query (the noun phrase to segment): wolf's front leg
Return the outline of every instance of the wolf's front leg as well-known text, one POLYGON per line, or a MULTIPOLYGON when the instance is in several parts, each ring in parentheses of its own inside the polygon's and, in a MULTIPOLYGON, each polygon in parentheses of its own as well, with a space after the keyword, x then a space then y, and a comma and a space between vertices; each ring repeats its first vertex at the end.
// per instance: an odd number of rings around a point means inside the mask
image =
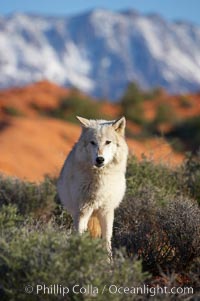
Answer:
POLYGON ((80 211, 80 212, 75 218, 74 222, 76 231, 77 231, 81 234, 87 230, 88 224, 89 219, 92 214, 93 210, 92 208, 84 208, 84 209, 80 211))
POLYGON ((114 215, 114 209, 107 211, 100 211, 99 213, 99 217, 101 228, 102 234, 102 238, 106 240, 106 244, 108 252, 110 259, 112 258, 112 252, 111 241, 113 229, 114 215))

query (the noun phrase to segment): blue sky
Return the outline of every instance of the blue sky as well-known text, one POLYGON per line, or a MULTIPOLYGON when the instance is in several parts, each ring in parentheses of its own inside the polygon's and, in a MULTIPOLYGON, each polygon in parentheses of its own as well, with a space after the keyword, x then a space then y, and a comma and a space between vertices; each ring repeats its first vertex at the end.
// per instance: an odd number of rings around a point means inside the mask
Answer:
POLYGON ((106 8, 112 10, 118 10, 122 9, 131 8, 135 9, 143 13, 153 13, 151 12, 159 13, 166 18, 172 20, 186 20, 190 21, 194 23, 200 24, 200 0, 117 0, 59 0, 2 0, 0 6, 0 15, 7 14, 14 12, 29 12, 53 15, 68 15, 74 14, 94 8, 106 8))

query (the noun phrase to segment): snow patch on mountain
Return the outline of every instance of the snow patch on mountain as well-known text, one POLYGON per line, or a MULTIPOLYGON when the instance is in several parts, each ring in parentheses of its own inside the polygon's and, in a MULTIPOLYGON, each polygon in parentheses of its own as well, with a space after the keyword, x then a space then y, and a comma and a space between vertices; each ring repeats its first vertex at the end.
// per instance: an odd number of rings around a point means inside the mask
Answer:
POLYGON ((99 9, 71 17, 48 17, 18 13, 5 17, 0 17, 0 87, 16 86, 43 79, 47 79, 66 86, 74 86, 94 96, 101 97, 109 97, 115 100, 121 96, 128 82, 136 81, 145 89, 157 86, 161 86, 173 93, 200 90, 200 27, 186 22, 168 22, 156 14, 142 15, 134 11, 115 12, 99 9))

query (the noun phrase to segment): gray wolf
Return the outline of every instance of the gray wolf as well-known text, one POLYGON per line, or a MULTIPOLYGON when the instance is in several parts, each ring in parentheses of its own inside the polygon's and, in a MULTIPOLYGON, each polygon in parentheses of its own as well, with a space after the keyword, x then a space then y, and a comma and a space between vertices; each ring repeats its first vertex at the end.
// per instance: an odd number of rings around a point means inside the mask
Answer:
MULTIPOLYGON (((82 132, 80 138, 71 151, 66 160, 60 174, 57 185, 58 193, 62 203, 67 210, 72 216, 75 228, 80 234, 88 229, 88 225, 92 225, 89 221, 94 217, 98 220, 101 230, 102 236, 106 241, 108 251, 111 256, 111 241, 113 228, 114 214, 114 209, 118 207, 123 198, 126 187, 125 175, 127 162, 128 150, 124 135, 126 121, 124 117, 114 121, 98 120, 90 120, 76 116, 82 126, 82 132)), ((92 226, 95 228, 95 219, 92 226)))

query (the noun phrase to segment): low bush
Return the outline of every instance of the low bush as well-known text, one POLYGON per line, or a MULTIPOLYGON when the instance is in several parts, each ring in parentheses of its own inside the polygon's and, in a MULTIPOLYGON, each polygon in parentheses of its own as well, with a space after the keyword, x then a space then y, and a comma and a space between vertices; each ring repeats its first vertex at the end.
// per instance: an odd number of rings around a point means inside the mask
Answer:
POLYGON ((164 271, 184 271, 187 266, 191 263, 194 258, 198 258, 200 255, 200 210, 197 204, 186 198, 180 197, 165 199, 165 205, 161 206, 157 205, 157 195, 147 190, 141 190, 137 195, 127 198, 116 211, 113 244, 117 247, 125 246, 129 256, 134 256, 137 254, 138 258, 142 259, 144 269, 149 271, 154 274, 158 275, 161 269, 164 271))
POLYGON ((142 91, 136 83, 130 83, 127 88, 127 89, 124 94, 120 101, 121 107, 122 105, 122 114, 126 116, 127 118, 128 119, 138 124, 142 125, 145 123, 144 114, 143 104, 144 98, 142 91))
MULTIPOLYGON (((126 194, 127 196, 131 195, 135 195, 141 188, 146 189, 160 195, 173 195, 177 192, 179 184, 180 179, 177 178, 177 172, 169 168, 165 165, 161 164, 155 164, 144 156, 140 163, 134 156, 129 161, 127 171, 127 189, 126 194)), ((162 198, 161 201, 162 204, 162 198)))
POLYGON ((185 161, 182 165, 179 172, 177 173, 177 177, 180 184, 180 189, 186 194, 197 201, 200 206, 200 153, 197 154, 197 156, 192 156, 192 154, 188 153, 185 161))
POLYGON ((124 200, 116 211, 114 227, 113 244, 115 248, 125 247, 130 257, 136 256, 142 260, 144 270, 148 270, 155 275, 159 275, 161 271, 165 273, 175 271, 179 273, 184 273, 194 260, 198 260, 200 253, 200 209, 198 205, 199 191, 199 176, 198 159, 193 157, 188 157, 181 167, 175 170, 159 164, 154 164, 145 158, 140 162, 133 158, 129 161, 127 173, 127 192, 124 200))
POLYGON ((4 113, 10 116, 19 117, 25 116, 23 115, 25 114, 18 109, 18 108, 10 106, 5 106, 2 108, 4 113))
POLYGON ((16 227, 18 228, 18 224, 19 226, 23 220, 22 216, 17 214, 17 209, 16 205, 4 205, 1 207, 0 216, 0 230, 2 233, 6 231, 10 231, 16 227))
POLYGON ((196 116, 196 117, 189 118, 173 127, 173 128, 167 135, 168 138, 177 138, 181 141, 185 148, 185 150, 192 151, 193 153, 197 153, 200 148, 200 130, 199 132, 200 124, 200 116, 196 116))
MULTIPOLYGON (((86 234, 80 237, 72 232, 72 220, 69 214, 60 206, 55 186, 55 180, 47 177, 43 183, 37 184, 1 176, 0 183, 0 300, 91 300, 94 296, 83 294, 75 295, 72 291, 73 285, 78 284, 82 286, 92 285, 98 287, 100 292, 106 284, 105 294, 99 294, 95 298, 99 300, 124 300, 125 294, 109 294, 108 289, 109 285, 114 284, 118 286, 135 287, 147 284, 151 287, 157 283, 162 286, 164 281, 169 286, 173 284, 177 286, 191 285, 195 288, 199 286, 200 230, 200 210, 198 203, 200 194, 199 185, 199 159, 189 155, 183 165, 175 170, 159 164, 155 164, 145 158, 139 163, 134 157, 129 160, 127 172, 127 191, 123 201, 115 213, 114 229, 112 242, 114 254, 113 265, 108 264, 104 242, 100 240, 93 240, 86 234), (59 284, 70 288, 70 292, 64 298, 60 295, 36 295, 36 284, 50 286, 54 284, 59 284), (24 290, 26 285, 32 285, 34 290, 32 294, 25 294, 24 290)), ((127 294, 126 300, 148 300, 149 294, 144 296, 127 294)), ((158 295, 155 300, 174 300, 172 296, 158 295)))
MULTIPOLYGON (((104 242, 100 240, 92 240, 87 234, 83 236, 75 235, 69 235, 63 227, 58 227, 53 221, 46 224, 28 220, 15 230, 7 232, 5 227, 1 227, 0 246, 0 276, 1 282, 0 297, 2 301, 13 300, 71 300, 90 300, 95 297, 95 286, 98 290, 97 300, 123 300, 123 295, 109 293, 109 286, 115 284, 120 287, 125 285, 131 287, 141 285, 144 280, 148 278, 148 274, 142 272, 141 262, 137 261, 131 261, 125 258, 121 252, 117 254, 112 265, 108 265, 104 242), (69 292, 64 296, 61 294, 48 294, 43 292, 37 293, 37 287, 51 287, 53 284, 69 288, 69 292), (77 285, 75 289, 77 292, 82 287, 89 288, 88 294, 74 294, 73 287, 77 285), (31 294, 26 292, 30 286, 34 289, 31 294), (104 294, 101 292, 106 285, 104 294)), ((136 296, 129 296, 126 300, 136 300, 140 299, 136 296)), ((10 222, 16 222, 11 213, 10 218, 10 222)), ((5 206, 0 214, 0 220, 5 210, 5 206)))
POLYGON ((159 87, 154 87, 156 88, 151 89, 148 91, 144 92, 144 96, 145 100, 154 100, 160 97, 162 97, 165 92, 164 92, 163 88, 159 87))
POLYGON ((18 210, 21 214, 26 215, 32 213, 40 213, 41 210, 45 208, 45 211, 48 206, 51 208, 55 206, 54 199, 56 194, 56 190, 54 182, 51 178, 47 177, 45 179, 42 183, 37 184, 21 180, 17 178, 7 177, 0 175, 0 206, 14 204, 18 210))
POLYGON ((185 109, 190 108, 193 106, 193 105, 191 101, 188 96, 184 95, 181 95, 179 99, 180 103, 180 106, 183 108, 187 108, 185 109))
POLYGON ((166 103, 161 103, 157 108, 155 117, 153 121, 152 122, 153 125, 156 129, 159 125, 167 123, 171 125, 175 123, 177 121, 177 117, 175 112, 170 104, 166 103))

